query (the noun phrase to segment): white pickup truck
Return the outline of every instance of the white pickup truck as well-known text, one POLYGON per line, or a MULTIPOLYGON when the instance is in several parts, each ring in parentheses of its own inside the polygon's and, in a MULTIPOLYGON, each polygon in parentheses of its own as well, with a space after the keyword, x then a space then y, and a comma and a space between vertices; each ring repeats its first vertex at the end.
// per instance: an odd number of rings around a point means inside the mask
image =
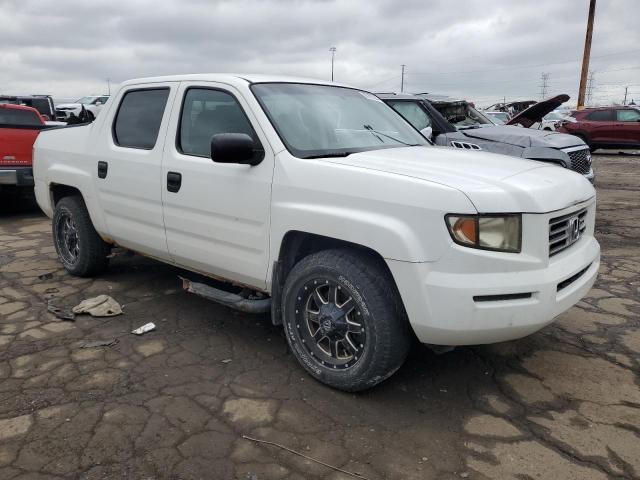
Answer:
POLYGON ((310 375, 335 388, 351 391, 369 388, 393 374, 404 362, 413 333, 421 342, 439 345, 462 345, 498 342, 523 337, 542 328, 581 299, 593 285, 599 266, 600 247, 594 237, 595 189, 580 174, 535 162, 482 152, 466 152, 432 146, 398 114, 369 92, 320 81, 267 76, 187 75, 126 81, 93 124, 43 131, 38 138, 34 154, 35 191, 39 205, 53 220, 53 239, 62 264, 71 275, 95 275, 107 268, 109 249, 115 245, 242 287, 242 293, 228 293, 200 284, 186 284, 192 290, 249 312, 270 309, 274 324, 282 324, 293 353, 310 375))

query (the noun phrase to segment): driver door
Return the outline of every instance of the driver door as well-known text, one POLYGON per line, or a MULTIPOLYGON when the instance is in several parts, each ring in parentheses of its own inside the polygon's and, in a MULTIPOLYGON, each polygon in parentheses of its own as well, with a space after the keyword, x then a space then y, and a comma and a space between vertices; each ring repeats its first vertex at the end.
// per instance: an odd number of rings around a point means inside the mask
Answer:
POLYGON ((205 82, 182 82, 177 92, 178 100, 174 104, 165 144, 162 168, 162 198, 168 250, 174 262, 187 268, 258 288, 265 288, 268 267, 271 189, 274 165, 274 155, 252 112, 240 94, 228 85, 205 82), (265 150, 264 159, 257 165, 215 163, 210 157, 211 136, 222 133, 247 133, 265 150))

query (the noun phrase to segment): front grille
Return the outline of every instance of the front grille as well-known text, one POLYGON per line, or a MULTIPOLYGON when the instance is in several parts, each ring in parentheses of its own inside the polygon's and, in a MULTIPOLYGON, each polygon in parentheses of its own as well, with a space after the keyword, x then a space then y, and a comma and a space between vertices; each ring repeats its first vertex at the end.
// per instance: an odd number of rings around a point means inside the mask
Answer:
POLYGON ((569 247, 581 237, 586 229, 586 221, 587 209, 583 210, 551 219, 549 222, 549 257, 553 256, 569 247), (577 226, 573 223, 577 221, 577 226))
POLYGON ((571 169, 576 172, 582 174, 588 174, 591 168, 591 156, 589 148, 584 148, 584 149, 567 152, 571 160, 571 169))

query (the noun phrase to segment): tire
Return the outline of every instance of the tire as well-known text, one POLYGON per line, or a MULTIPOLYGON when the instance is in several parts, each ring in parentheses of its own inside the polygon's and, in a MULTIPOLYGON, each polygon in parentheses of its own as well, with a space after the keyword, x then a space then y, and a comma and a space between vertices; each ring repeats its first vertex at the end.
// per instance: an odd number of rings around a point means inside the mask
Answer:
POLYGON ((305 257, 293 267, 285 282, 282 299, 284 329, 290 347, 297 360, 308 373, 320 382, 341 390, 352 392, 368 389, 383 381, 400 368, 406 358, 411 340, 409 324, 397 290, 388 273, 380 264, 368 255, 347 250, 325 250, 305 257))
POLYGON ((103 272, 108 267, 108 256, 110 252, 110 246, 100 238, 93 225, 83 199, 78 196, 63 197, 56 205, 52 223, 52 231, 55 248, 59 258, 65 269, 71 274, 75 276, 87 277, 96 275, 103 272))

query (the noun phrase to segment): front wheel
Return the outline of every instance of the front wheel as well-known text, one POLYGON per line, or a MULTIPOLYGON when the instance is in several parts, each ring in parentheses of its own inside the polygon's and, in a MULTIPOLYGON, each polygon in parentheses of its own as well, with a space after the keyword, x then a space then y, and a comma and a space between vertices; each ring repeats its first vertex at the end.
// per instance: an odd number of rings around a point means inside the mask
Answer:
POLYGON ((374 386, 392 375, 404 363, 410 344, 410 338, 408 322, 395 287, 388 274, 379 263, 368 255, 344 250, 328 250, 310 255, 296 264, 288 276, 283 291, 283 317, 286 336, 292 351, 303 368, 319 381, 336 388, 347 391, 360 391, 374 386))
POLYGON ((105 270, 108 264, 109 245, 100 238, 93 225, 83 199, 77 195, 63 198, 56 204, 52 224, 54 245, 59 258, 65 269, 74 276, 90 276, 98 274, 105 270))

